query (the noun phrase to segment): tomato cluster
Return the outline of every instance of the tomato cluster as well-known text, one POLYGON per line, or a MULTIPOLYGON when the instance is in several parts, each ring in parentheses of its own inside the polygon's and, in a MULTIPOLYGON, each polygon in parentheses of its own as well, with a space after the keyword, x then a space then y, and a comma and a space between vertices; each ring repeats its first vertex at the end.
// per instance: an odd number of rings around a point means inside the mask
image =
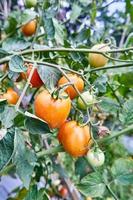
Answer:
MULTIPOLYGON (((49 125, 50 129, 58 128, 58 133, 57 137, 59 141, 63 146, 66 152, 67 152, 74 157, 78 157, 86 155, 88 160, 90 164, 96 167, 101 166, 104 162, 104 156, 103 152, 99 149, 96 151, 90 149, 93 142, 91 137, 91 133, 89 125, 85 125, 81 123, 77 120, 68 119, 71 109, 72 101, 77 97, 77 107, 81 110, 85 111, 91 107, 96 101, 94 95, 89 91, 84 91, 84 81, 81 77, 73 73, 69 73, 59 79, 57 85, 56 93, 52 91, 48 91, 47 89, 43 89, 40 93, 36 95, 34 103, 34 109, 36 116, 40 118, 45 121, 49 125)), ((18 80, 21 79, 26 79, 30 78, 30 85, 35 88, 39 88, 43 85, 43 81, 42 81, 36 68, 33 69, 33 64, 25 64, 27 67, 27 73, 21 72, 18 80)), ((94 67, 98 67, 102 66, 106 64, 108 59, 103 56, 104 55, 92 53, 89 56, 90 65, 94 67), (100 61, 96 63, 96 59, 100 61)), ((20 96, 11 88, 9 88, 2 98, 5 98, 9 104, 16 104, 20 96)), ((22 31, 25 36, 30 36, 35 33, 36 27, 36 20, 33 20, 28 23, 22 27, 22 31)), ((101 44, 99 45, 95 45, 91 50, 98 50, 100 49, 105 50, 109 50, 109 47, 105 44, 101 44)))

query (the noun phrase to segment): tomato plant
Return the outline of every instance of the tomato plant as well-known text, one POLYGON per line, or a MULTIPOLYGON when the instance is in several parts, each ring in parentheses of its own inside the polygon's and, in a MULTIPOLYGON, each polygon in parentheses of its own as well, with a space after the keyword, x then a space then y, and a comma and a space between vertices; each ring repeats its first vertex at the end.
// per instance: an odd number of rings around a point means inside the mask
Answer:
POLYGON ((132 186, 133 182, 133 105, 133 23, 132 9, 133 5, 132 1, 89 1, 85 0, 69 1, 65 0, 63 1, 51 0, 47 1, 39 0, 26 0, 22 1, 18 0, 12 1, 6 0, 0 2, 0 200, 12 199, 33 200, 54 200, 58 199, 83 200, 132 200, 133 194, 132 186))

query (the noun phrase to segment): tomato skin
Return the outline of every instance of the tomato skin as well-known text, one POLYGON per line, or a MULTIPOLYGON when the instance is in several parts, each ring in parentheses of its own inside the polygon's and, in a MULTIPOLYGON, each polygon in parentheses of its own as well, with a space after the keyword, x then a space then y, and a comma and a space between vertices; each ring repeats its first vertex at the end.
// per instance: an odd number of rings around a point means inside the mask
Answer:
MULTIPOLYGON (((80 93, 81 92, 82 92, 84 88, 84 82, 81 77, 80 77, 75 74, 67 74, 67 75, 71 81, 72 82, 73 82, 75 86, 76 86, 80 93)), ((74 99, 77 95, 78 97, 78 95, 74 88, 72 87, 74 86, 69 85, 71 86, 69 86, 64 90, 67 92, 71 99, 74 99)), ((58 86, 60 86, 64 84, 69 83, 69 82, 64 75, 63 78, 62 76, 58 83, 58 86)))
POLYGON ((105 157, 103 152, 98 148, 96 149, 90 149, 87 154, 87 158, 90 164, 94 167, 99 167, 103 165, 105 160, 105 157))
POLYGON ((14 104, 14 106, 17 102, 19 98, 19 96, 16 91, 15 92, 12 88, 8 88, 7 92, 3 94, 3 98, 5 98, 9 104, 14 104))
POLYGON ((32 20, 24 25, 22 26, 21 30, 24 35, 24 36, 29 37, 27 36, 32 36, 36 31, 37 26, 37 22, 34 18, 34 20, 32 20))
POLYGON ((61 186, 63 187, 59 190, 59 192, 61 196, 61 197, 66 198, 68 195, 68 190, 65 186, 61 186))
MULTIPOLYGON (((106 65, 107 61, 108 63, 108 58, 107 58, 104 56, 100 54, 93 53, 89 53, 89 62, 92 68, 93 67, 97 67, 95 68, 101 67, 105 65, 106 65)), ((91 50, 95 50, 106 51, 110 50, 110 47, 106 44, 96 44, 98 45, 94 45, 91 49, 91 50)))
POLYGON ((24 1, 27 8, 35 7, 37 3, 37 0, 26 0, 24 1))
POLYGON ((93 95, 89 93, 91 92, 87 91, 85 93, 84 91, 81 95, 83 99, 84 99, 87 104, 87 106, 85 104, 79 96, 78 100, 77 104, 78 102, 78 107, 83 110, 86 110, 87 108, 87 107, 91 107, 92 105, 92 103, 93 105, 95 101, 93 95))
MULTIPOLYGON (((35 68, 31 79, 30 82, 31 86, 35 88, 38 88, 42 86, 43 84, 43 83, 40 77, 36 68, 35 68)), ((26 71, 27 77, 29 77, 31 70, 33 66, 31 65, 29 65, 27 72, 26 71)))
MULTIPOLYGON (((71 106, 71 101, 69 97, 68 98, 60 99, 56 99, 52 98, 51 94, 46 90, 45 90, 38 94, 34 102, 35 114, 40 118, 47 122, 51 129, 52 128, 58 128, 64 123, 68 116, 70 112, 71 106)), ((61 95, 65 95, 65 96, 67 95, 65 92, 61 95)))
POLYGON ((87 125, 83 127, 82 125, 82 127, 75 121, 68 121, 63 124, 59 130, 58 135, 59 136, 57 136, 60 143, 62 143, 63 146, 66 152, 67 152, 74 157, 78 157, 83 156, 87 153, 89 147, 91 146, 92 142, 90 133, 90 129, 87 125))

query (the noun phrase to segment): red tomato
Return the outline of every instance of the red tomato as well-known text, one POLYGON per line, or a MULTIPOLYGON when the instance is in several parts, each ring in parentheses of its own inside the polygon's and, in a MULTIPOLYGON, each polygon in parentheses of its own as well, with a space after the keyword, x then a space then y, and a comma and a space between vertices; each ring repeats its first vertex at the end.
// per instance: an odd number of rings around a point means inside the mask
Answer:
MULTIPOLYGON (((43 83, 38 73, 36 68, 35 68, 30 82, 32 86, 33 87, 38 88, 42 86, 43 84, 43 83)), ((28 69, 26 75, 27 73, 27 77, 29 77, 32 67, 32 65, 29 65, 28 69)))
POLYGON ((3 94, 3 98, 5 98, 9 104, 16 104, 19 98, 19 96, 16 91, 15 92, 12 88, 8 88, 7 92, 3 94))
POLYGON ((63 187, 59 190, 59 192, 61 196, 61 197, 66 198, 68 195, 68 190, 65 186, 61 186, 63 187))

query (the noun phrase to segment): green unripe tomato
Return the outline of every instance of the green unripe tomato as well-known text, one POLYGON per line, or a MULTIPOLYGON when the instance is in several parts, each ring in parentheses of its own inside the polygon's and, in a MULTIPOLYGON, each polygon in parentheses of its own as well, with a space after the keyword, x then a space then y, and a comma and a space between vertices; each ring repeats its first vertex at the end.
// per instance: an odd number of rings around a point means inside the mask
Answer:
POLYGON ((87 154, 87 159, 92 166, 95 167, 99 167, 103 165, 105 160, 105 156, 103 152, 103 151, 98 148, 94 149, 90 149, 87 154))
MULTIPOLYGON (((96 67, 96 68, 105 66, 107 64, 108 60, 109 59, 101 54, 91 53, 89 53, 89 57, 88 55, 90 66, 92 67, 96 67)), ((99 44, 95 45, 90 49, 92 50, 98 51, 96 50, 98 50, 102 52, 103 51, 109 51, 110 49, 110 47, 106 44, 102 43, 104 44, 99 44)))
POLYGON ((78 105, 78 109, 79 108, 83 110, 86 110, 88 106, 89 108, 93 103, 94 105, 95 101, 93 95, 89 93, 91 92, 87 91, 85 93, 84 91, 81 95, 85 102, 86 102, 87 106, 85 104, 81 98, 80 96, 78 99, 78 103, 77 101, 78 105))
POLYGON ((35 7, 37 3, 37 0, 25 0, 25 4, 27 8, 35 7))

